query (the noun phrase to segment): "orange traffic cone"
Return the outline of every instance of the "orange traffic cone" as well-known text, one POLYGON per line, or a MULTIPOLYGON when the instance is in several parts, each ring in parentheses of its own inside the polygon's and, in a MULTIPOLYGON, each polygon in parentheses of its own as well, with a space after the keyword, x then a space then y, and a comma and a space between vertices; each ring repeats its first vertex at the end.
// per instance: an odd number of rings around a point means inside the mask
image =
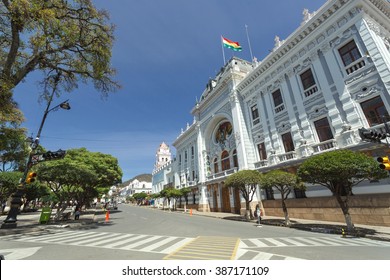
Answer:
POLYGON ((109 210, 106 211, 105 222, 107 222, 109 221, 109 210))
POLYGON ((192 208, 190 208, 190 216, 192 216, 192 208))

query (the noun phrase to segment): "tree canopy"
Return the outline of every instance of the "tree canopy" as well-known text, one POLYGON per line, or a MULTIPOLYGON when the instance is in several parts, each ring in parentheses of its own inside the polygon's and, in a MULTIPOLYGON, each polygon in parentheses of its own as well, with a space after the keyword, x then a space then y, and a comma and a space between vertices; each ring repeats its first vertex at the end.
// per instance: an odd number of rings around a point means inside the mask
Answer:
POLYGON ((348 202, 349 198, 352 194, 352 188, 358 184, 365 180, 376 180, 388 177, 388 173, 384 170, 380 169, 377 162, 371 157, 359 152, 355 152, 348 150, 337 150, 313 156, 305 160, 298 170, 297 175, 305 182, 318 185, 322 185, 330 190, 337 200, 344 214, 347 226, 349 230, 353 230, 354 226, 349 211, 349 206, 348 202))
POLYGON ((246 206, 246 218, 249 219, 253 217, 250 207, 250 202, 252 202, 256 189, 258 185, 261 181, 262 175, 258 171, 252 170, 241 170, 229 176, 225 182, 225 186, 230 187, 237 188, 240 190, 241 194, 245 200, 246 206))
POLYGON ((78 149, 68 150, 64 159, 42 163, 37 166, 38 179, 45 182, 60 201, 64 201, 72 199, 76 199, 83 204, 87 204, 93 198, 98 196, 100 191, 106 192, 111 186, 120 182, 122 177, 122 171, 119 166, 117 159, 109 155, 96 152, 89 152, 84 148, 78 149))
POLYGON ((267 173, 262 177, 260 185, 263 188, 274 188, 280 192, 281 198, 282 207, 285 217, 285 225, 288 226, 290 225, 290 221, 286 204, 286 200, 291 192, 295 189, 303 189, 306 187, 299 182, 297 176, 294 174, 280 170, 274 170, 267 173))
POLYGON ((77 87, 79 82, 93 82, 96 89, 105 95, 119 87, 118 83, 113 80, 116 71, 111 67, 111 51, 114 38, 114 26, 108 22, 110 17, 107 12, 95 8, 90 0, 5 0, 0 0, 0 110, 1 114, 10 113, 15 107, 12 97, 12 91, 30 73, 36 70, 45 72, 43 79, 49 79, 54 75, 61 73, 60 84, 64 90, 69 91, 77 87))

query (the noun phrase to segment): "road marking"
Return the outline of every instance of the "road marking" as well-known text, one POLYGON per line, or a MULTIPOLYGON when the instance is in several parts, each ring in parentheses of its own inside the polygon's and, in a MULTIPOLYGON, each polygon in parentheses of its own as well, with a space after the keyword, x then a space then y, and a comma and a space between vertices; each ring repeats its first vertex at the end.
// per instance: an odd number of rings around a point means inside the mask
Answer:
POLYGON ((300 247, 315 246, 386 246, 386 247, 390 246, 390 242, 386 242, 361 238, 362 239, 348 238, 343 238, 336 236, 332 237, 291 237, 269 238, 251 238, 242 240, 243 244, 240 248, 251 248, 256 247, 260 248, 271 247, 292 247, 296 246, 300 247))
POLYGON ((120 249, 124 249, 124 250, 128 249, 132 249, 139 246, 149 242, 160 238, 160 236, 150 236, 148 237, 144 237, 144 239, 142 240, 131 244, 123 247, 120 249))
POLYGON ((153 251, 153 250, 158 248, 171 241, 177 239, 176 237, 167 237, 160 241, 150 245, 141 249, 141 251, 153 251))
POLYGON ((231 237, 209 236, 200 236, 195 239, 185 244, 177 250, 170 254, 163 259, 168 260, 190 260, 188 259, 197 260, 230 260, 234 259, 237 251, 238 246, 240 241, 239 238, 231 237))
POLYGON ((10 241, 42 243, 63 244, 74 246, 83 246, 99 248, 138 251, 148 252, 150 253, 169 254, 186 244, 195 238, 190 238, 167 236, 142 235, 118 233, 102 232, 86 232, 63 230, 51 230, 53 231, 40 232, 39 234, 35 233, 30 233, 10 235, 2 237, 0 235, 0 240, 10 241))
POLYGON ((35 254, 38 250, 42 248, 43 247, 32 247, 28 248, 24 248, 4 249, 0 249, 0 254, 4 255, 6 261, 7 260, 18 260, 26 258, 35 254))

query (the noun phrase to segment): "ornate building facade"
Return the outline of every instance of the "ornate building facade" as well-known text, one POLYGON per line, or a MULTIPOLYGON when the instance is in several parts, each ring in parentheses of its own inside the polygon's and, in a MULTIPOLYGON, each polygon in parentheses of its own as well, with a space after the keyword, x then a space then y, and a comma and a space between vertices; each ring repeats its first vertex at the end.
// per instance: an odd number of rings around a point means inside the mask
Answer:
MULTIPOLYGON (((250 62, 234 57, 224 66, 214 79, 210 80, 199 101, 191 111, 195 121, 181 133, 173 144, 177 151, 176 158, 153 172, 153 187, 156 192, 167 186, 181 187, 190 186, 193 190, 191 205, 201 211, 218 211, 240 213, 242 206, 239 193, 224 186, 224 182, 230 174, 243 169, 254 169, 264 173, 275 168, 294 172, 307 157, 335 149, 360 150, 377 157, 389 152, 389 146, 362 142, 357 129, 364 127, 384 131, 384 119, 389 117, 390 106, 390 4, 384 0, 328 0, 318 11, 311 13, 304 9, 303 20, 298 29, 283 41, 275 36, 275 46, 270 54, 260 62, 250 62)), ((321 186, 308 186, 307 192, 295 192, 289 200, 292 216, 314 218, 310 213, 314 208, 321 209, 321 219, 343 221, 342 213, 338 216, 337 211, 326 214, 323 209, 332 208, 331 193, 321 186)), ((364 201, 368 195, 377 202, 369 207, 383 210, 382 219, 375 224, 390 224, 390 219, 383 216, 389 216, 390 197, 389 178, 378 182, 365 182, 354 189, 356 208, 364 210, 360 205, 359 198, 364 201)), ((274 202, 279 198, 277 193, 259 191, 256 198, 263 200, 266 213, 275 215, 282 214, 274 202)))

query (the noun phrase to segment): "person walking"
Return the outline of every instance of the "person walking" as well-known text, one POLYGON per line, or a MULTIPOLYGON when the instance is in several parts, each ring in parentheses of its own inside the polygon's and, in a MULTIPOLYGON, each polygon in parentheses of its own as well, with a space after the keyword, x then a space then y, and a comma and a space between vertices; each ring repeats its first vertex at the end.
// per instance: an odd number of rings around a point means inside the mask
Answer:
POLYGON ((262 215, 261 210, 258 204, 256 207, 256 208, 255 212, 258 219, 257 223, 258 223, 259 226, 261 226, 261 213, 262 215))
POLYGON ((77 204, 75 210, 75 220, 79 220, 80 214, 80 209, 81 211, 80 207, 81 208, 79 204, 77 204))

